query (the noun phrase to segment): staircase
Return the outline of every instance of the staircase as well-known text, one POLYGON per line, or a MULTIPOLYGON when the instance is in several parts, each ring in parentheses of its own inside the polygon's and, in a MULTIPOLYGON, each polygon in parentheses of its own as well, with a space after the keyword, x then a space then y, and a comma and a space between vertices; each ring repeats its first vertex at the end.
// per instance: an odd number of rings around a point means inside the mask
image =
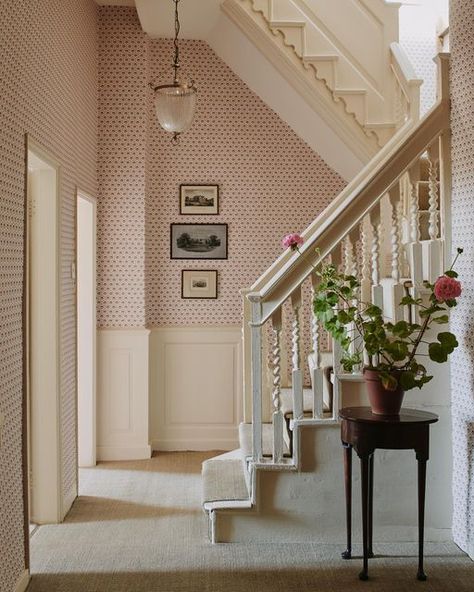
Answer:
POLYGON ((422 80, 418 79, 398 41, 398 4, 389 4, 382 0, 359 0, 352 2, 337 0, 322 2, 315 0, 224 0, 222 9, 306 100, 326 121, 336 134, 347 143, 362 162, 367 162, 408 120, 417 121, 419 114, 419 90, 422 80))
MULTIPOLYGON (((449 54, 439 54, 439 100, 431 111, 414 127, 408 120, 377 154, 367 166, 305 231, 301 254, 285 251, 249 290, 243 290, 244 312, 243 338, 244 356, 244 422, 240 430, 240 449, 203 462, 203 507, 208 517, 210 538, 214 542, 340 540, 344 524, 335 508, 343 508, 338 411, 341 407, 366 403, 361 373, 345 374, 340 365, 341 352, 335 343, 331 345, 306 301, 305 293, 318 284, 313 267, 326 259, 361 279, 362 298, 382 307, 385 315, 395 322, 402 319, 405 311, 397 304, 407 292, 417 297, 423 293, 423 280, 433 282, 443 271, 450 245, 449 224, 450 169, 449 118, 449 54), (303 365, 302 327, 309 324, 311 328, 310 356, 303 365), (286 371, 287 359, 291 359, 290 370, 286 371)), ((379 469, 398 474, 397 485, 386 493, 394 502, 380 517, 382 539, 416 540, 404 500, 414 484, 404 480, 408 471, 386 452, 379 469)), ((442 376, 438 376, 439 392, 427 399, 417 393, 421 405, 434 405, 442 402, 442 376)), ((442 520, 439 515, 428 526, 427 537, 440 538, 442 520)), ((432 496, 441 497, 440 488, 445 487, 434 475, 431 485, 432 496)))

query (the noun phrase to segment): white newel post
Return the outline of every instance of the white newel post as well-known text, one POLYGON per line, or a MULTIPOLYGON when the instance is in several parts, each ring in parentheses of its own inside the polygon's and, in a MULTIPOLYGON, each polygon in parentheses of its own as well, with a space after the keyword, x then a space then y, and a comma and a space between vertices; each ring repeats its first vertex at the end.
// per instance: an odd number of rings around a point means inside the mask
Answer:
POLYGON ((252 400, 252 425, 253 447, 253 460, 257 462, 262 460, 263 455, 262 448, 262 341, 261 312, 261 305, 260 296, 253 294, 249 294, 248 298, 251 303, 251 319, 250 323, 251 331, 251 358, 252 400))
POLYGON ((301 291, 299 287, 291 296, 291 300, 293 309, 292 332, 292 384, 293 404, 294 418, 299 419, 303 417, 303 379, 301 367, 301 350, 300 343, 301 339, 300 330, 301 291))

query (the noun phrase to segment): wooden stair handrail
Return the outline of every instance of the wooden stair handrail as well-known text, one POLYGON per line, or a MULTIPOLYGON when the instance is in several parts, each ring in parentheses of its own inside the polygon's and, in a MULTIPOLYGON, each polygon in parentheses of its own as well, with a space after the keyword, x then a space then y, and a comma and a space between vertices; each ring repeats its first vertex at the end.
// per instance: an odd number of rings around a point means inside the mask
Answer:
POLYGON ((327 256, 362 219, 390 188, 398 181, 400 177, 439 135, 449 130, 449 93, 447 92, 449 76, 449 54, 439 54, 437 59, 440 71, 440 97, 437 103, 417 125, 413 127, 411 122, 407 123, 367 166, 346 188, 316 219, 303 234, 305 242, 298 253, 286 251, 278 259, 255 283, 246 297, 253 303, 252 325, 263 325, 312 272, 314 266, 327 256))

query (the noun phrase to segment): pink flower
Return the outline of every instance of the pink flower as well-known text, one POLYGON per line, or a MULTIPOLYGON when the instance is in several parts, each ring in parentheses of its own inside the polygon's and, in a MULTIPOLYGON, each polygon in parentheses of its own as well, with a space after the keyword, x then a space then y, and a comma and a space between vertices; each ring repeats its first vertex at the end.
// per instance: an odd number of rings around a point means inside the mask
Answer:
POLYGON ((438 278, 435 283, 434 288, 434 293, 438 302, 440 302, 448 300, 452 300, 460 296, 462 291, 461 284, 458 280, 444 275, 438 278))
POLYGON ((285 236, 282 240, 282 246, 285 248, 291 248, 293 251, 296 250, 303 244, 304 240, 298 233, 290 233, 285 236))

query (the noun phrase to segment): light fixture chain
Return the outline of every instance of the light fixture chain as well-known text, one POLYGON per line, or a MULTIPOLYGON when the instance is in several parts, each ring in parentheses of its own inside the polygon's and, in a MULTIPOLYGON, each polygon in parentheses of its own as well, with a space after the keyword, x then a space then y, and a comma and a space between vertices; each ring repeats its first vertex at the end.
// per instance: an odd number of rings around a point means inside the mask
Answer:
POLYGON ((174 70, 174 83, 177 84, 178 82, 178 68, 180 67, 179 56, 179 49, 178 38, 180 30, 180 24, 178 12, 178 4, 180 0, 173 0, 175 4, 175 27, 174 50, 174 62, 173 66, 174 70))

